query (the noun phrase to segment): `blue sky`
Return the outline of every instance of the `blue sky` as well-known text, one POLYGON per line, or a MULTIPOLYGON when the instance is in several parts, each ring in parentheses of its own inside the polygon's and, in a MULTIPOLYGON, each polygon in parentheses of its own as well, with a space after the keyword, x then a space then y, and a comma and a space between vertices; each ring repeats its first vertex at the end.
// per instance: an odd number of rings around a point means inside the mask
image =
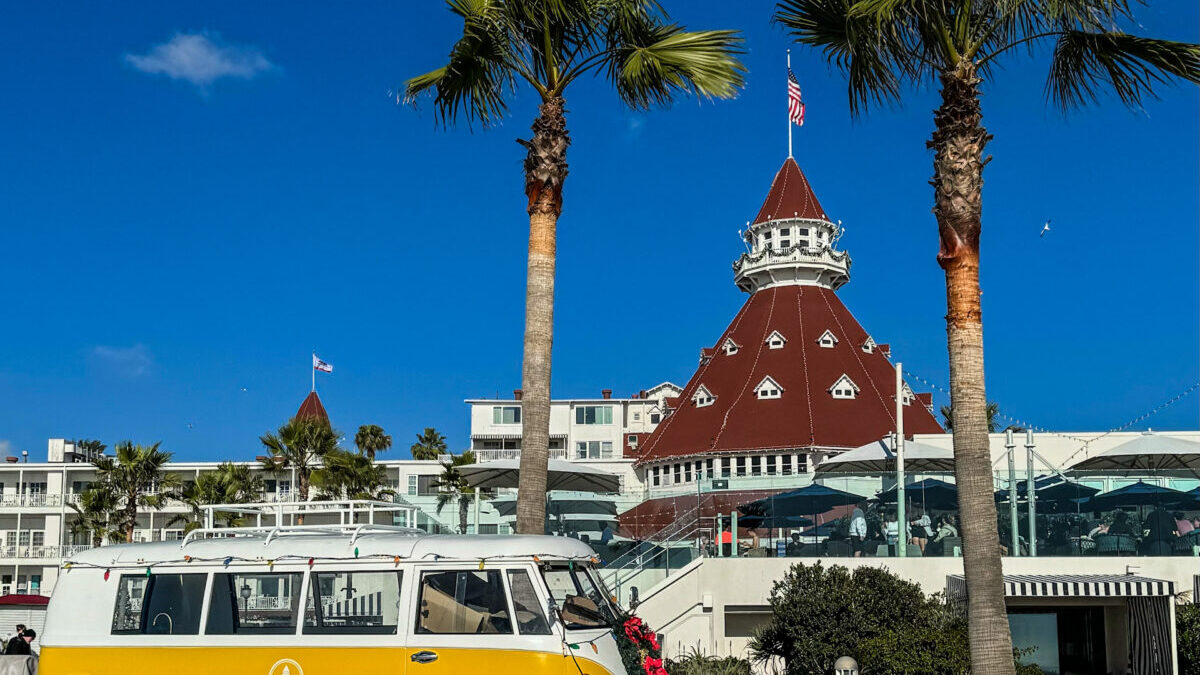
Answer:
MULTIPOLYGON (((535 111, 529 95, 513 98, 510 117, 497 129, 436 129, 431 108, 397 106, 387 92, 408 77, 440 66, 460 27, 439 2, 255 3, 215 2, 125 3, 119 9, 59 2, 13 4, 0 28, 6 106, 0 106, 0 191, 5 235, 0 280, 7 291, 0 379, 0 452, 28 451, 42 459, 47 437, 158 440, 183 459, 251 459, 259 450, 257 436, 285 421, 308 391, 312 349, 337 368, 317 384, 336 426, 350 433, 362 423, 379 423, 395 436, 401 458, 421 427, 437 426, 458 450, 467 444, 467 397, 506 396, 519 385, 526 234, 519 146, 535 111)), ((1045 55, 1011 60, 984 93, 985 124, 995 136, 985 177, 983 282, 989 394, 1009 415, 1058 430, 1106 429, 1123 424, 1198 381, 1197 88, 1175 86, 1137 112, 1111 101, 1063 117, 1044 103, 1045 55), (1047 217, 1053 232, 1037 236, 1047 217)), ((595 396, 605 387, 624 395, 669 379, 682 384, 745 299, 730 280, 739 227, 757 210, 786 151, 784 32, 769 23, 771 3, 668 2, 676 19, 694 28, 739 28, 747 38, 748 86, 735 101, 679 104, 644 114, 623 110, 601 81, 579 81, 567 95, 573 141, 560 237, 553 389, 556 396, 595 396)), ((827 211, 848 229, 841 242, 854 258, 852 281, 839 293, 865 328, 922 378, 945 384, 944 291, 931 206, 929 136, 937 92, 913 91, 902 106, 850 119, 843 80, 809 49, 797 48, 792 59, 808 105, 808 125, 796 132, 796 155, 827 211)), ((1156 3, 1139 14, 1144 33, 1195 42, 1199 19, 1195 3, 1156 3)), ((1199 396, 1195 395, 1138 426, 1196 429, 1199 396)))

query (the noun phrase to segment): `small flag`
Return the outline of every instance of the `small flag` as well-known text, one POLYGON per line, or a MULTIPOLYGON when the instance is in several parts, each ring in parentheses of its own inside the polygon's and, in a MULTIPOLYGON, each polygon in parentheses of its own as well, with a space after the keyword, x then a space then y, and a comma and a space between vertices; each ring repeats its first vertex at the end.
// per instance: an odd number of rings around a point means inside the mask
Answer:
POLYGON ((791 122, 799 126, 803 126, 805 113, 805 105, 802 100, 800 87, 797 79, 789 66, 788 71, 788 106, 789 118, 791 122))
POLYGON ((333 373, 333 367, 330 363, 325 362, 313 354, 312 358, 314 370, 329 373, 333 373))

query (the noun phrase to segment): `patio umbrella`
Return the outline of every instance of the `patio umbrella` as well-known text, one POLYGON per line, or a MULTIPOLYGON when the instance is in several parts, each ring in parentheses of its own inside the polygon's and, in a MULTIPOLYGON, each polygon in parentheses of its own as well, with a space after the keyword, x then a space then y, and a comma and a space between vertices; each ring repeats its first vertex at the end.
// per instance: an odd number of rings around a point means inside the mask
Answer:
MULTIPOLYGON (((547 502, 547 513, 553 515, 604 515, 615 516, 617 512, 616 502, 601 496, 595 496, 587 499, 576 497, 548 495, 547 502)), ((507 518, 515 516, 516 508, 516 496, 506 496, 488 501, 502 518, 507 518)))
MULTIPOLYGON (((931 478, 927 478, 920 481, 905 485, 907 499, 922 505, 925 509, 946 510, 956 510, 958 505, 956 486, 947 482, 931 478)), ((893 488, 877 495, 877 499, 882 503, 895 503, 897 499, 897 489, 893 488)))
POLYGON ((747 515, 759 515, 775 517, 812 515, 823 513, 835 507, 856 503, 865 500, 862 496, 815 483, 805 487, 740 505, 738 510, 747 515))
POLYGON ((1146 432, 1134 439, 1076 463, 1069 468, 1073 471, 1090 471, 1121 472, 1125 474, 1161 471, 1187 471, 1200 478, 1200 444, 1150 432, 1146 432))
MULTIPOLYGON (((618 492, 620 488, 620 477, 616 474, 562 460, 548 460, 547 490, 565 490, 587 492, 618 492)), ((495 488, 517 488, 519 479, 519 459, 511 459, 472 464, 456 468, 458 472, 471 487, 495 488)))
POLYGON ((1138 481, 1138 482, 1115 490, 1095 495, 1080 504, 1080 508, 1085 511, 1105 511, 1127 506, 1160 506, 1164 508, 1194 508, 1198 505, 1196 496, 1169 488, 1138 481))
POLYGON ((800 532, 801 537, 827 537, 839 526, 839 521, 833 520, 800 532))
MULTIPOLYGON (((847 473, 866 474, 889 473, 896 471, 893 441, 888 437, 828 458, 815 467, 815 473, 847 473)), ((914 473, 931 473, 954 472, 953 452, 951 448, 943 448, 914 441, 905 441, 905 470, 914 473)))
POLYGON ((768 528, 773 529, 777 528, 806 527, 812 525, 813 521, 809 518, 802 516, 781 516, 777 517, 758 515, 748 515, 746 516, 740 516, 738 522, 739 527, 745 527, 751 529, 768 528))

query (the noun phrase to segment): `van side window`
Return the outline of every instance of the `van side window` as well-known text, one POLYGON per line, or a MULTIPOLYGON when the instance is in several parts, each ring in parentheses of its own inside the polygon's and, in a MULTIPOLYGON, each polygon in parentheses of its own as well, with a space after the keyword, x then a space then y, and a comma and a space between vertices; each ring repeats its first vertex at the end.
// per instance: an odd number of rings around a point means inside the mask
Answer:
POLYGON ((302 579, 301 573, 258 574, 218 573, 214 575, 212 592, 206 629, 206 634, 291 634, 295 633, 302 579))
POLYGON ((315 572, 310 575, 310 586, 305 613, 304 634, 332 633, 343 634, 396 634, 398 624, 401 572, 315 572))
POLYGON ((416 633, 437 634, 511 634, 513 630, 501 576, 499 570, 427 572, 421 576, 416 633))
POLYGON ((118 592, 112 627, 112 634, 179 634, 194 635, 199 633, 200 615, 203 601, 207 574, 156 574, 149 577, 143 574, 121 576, 118 582, 118 592))
POLYGON ((524 570, 510 569, 508 575, 514 610, 520 633, 526 635, 550 635, 551 631, 541 603, 530 579, 528 572, 524 570))

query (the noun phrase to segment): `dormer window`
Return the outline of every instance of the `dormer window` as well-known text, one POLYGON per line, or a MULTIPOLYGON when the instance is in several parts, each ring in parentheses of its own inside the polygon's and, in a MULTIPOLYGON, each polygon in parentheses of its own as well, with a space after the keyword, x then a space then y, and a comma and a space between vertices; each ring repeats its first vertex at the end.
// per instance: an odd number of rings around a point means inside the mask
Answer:
POLYGON ((835 399, 855 399, 860 390, 859 388, 847 375, 843 374, 828 390, 835 399))
POLYGON ((863 352, 869 354, 873 353, 877 345, 873 339, 869 335, 865 342, 861 346, 863 352))
POLYGON ((705 407, 713 404, 715 398, 705 386, 701 385, 693 395, 692 399, 697 407, 705 407))
POLYGON ((782 349, 785 345, 787 340, 780 332, 776 330, 769 335, 766 341, 767 346, 771 349, 782 349))
POLYGON ((830 330, 826 330, 817 340, 818 345, 823 348, 833 348, 838 342, 838 340, 830 330))
POLYGON ((740 350, 740 346, 734 342, 731 338, 727 338, 722 345, 723 350, 726 355, 732 355, 736 354, 740 350))
POLYGON ((901 391, 902 393, 902 404, 906 406, 911 404, 915 397, 915 395, 907 383, 904 383, 901 391))
POLYGON ((759 399, 777 399, 781 397, 783 391, 782 387, 769 376, 761 381, 755 389, 756 394, 759 399))

